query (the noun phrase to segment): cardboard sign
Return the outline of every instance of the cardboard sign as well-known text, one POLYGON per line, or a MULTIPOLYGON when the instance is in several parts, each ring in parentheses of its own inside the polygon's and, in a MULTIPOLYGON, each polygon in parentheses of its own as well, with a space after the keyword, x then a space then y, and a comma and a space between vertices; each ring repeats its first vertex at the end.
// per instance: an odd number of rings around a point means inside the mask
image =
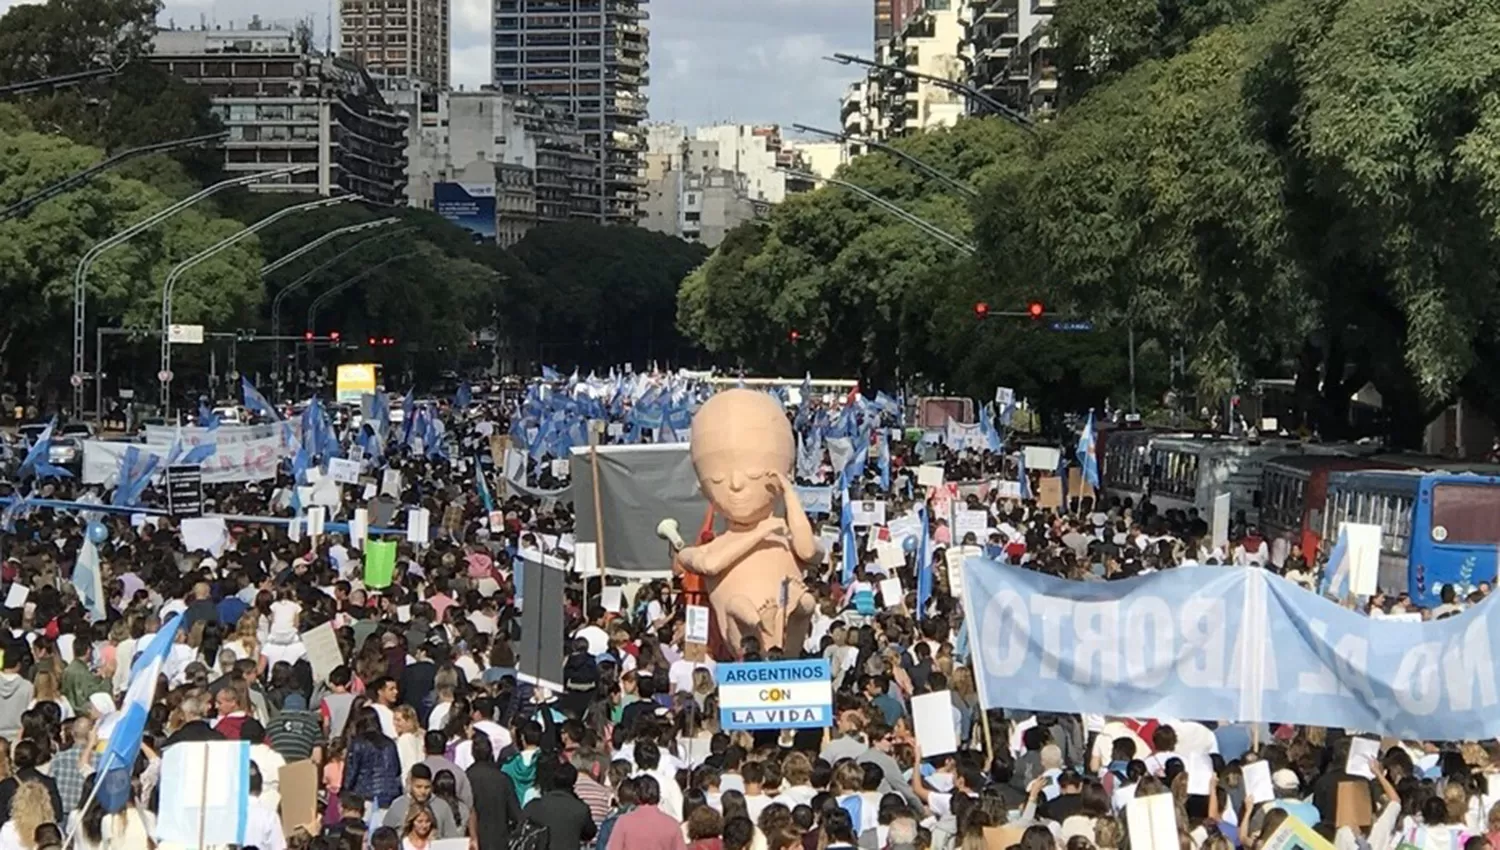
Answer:
POLYGON ((953 715, 953 704, 950 691, 944 690, 913 696, 911 702, 913 735, 922 743, 923 758, 957 752, 959 747, 953 715))
POLYGON ((928 487, 940 487, 944 482, 944 467, 936 464, 925 464, 917 467, 916 474, 916 482, 919 486, 928 487))
POLYGON ((402 476, 399 470, 392 469, 388 469, 383 472, 380 492, 395 499, 400 499, 402 487, 402 476))
MULTIPOLYGON (((1261 850, 1335 850, 1334 845, 1323 838, 1311 827, 1295 817, 1288 817, 1278 829, 1260 843, 1261 850)), ((1170 795, 1164 795, 1170 800, 1170 795)))
POLYGON ((397 546, 396 541, 370 541, 364 548, 364 560, 363 583, 368 589, 377 590, 388 587, 392 584, 396 562, 397 546))
POLYGON ((319 774, 317 766, 311 759, 305 759, 283 765, 278 771, 281 800, 280 811, 283 831, 287 835, 292 835, 298 827, 303 827, 317 821, 319 774))
POLYGON ((1024 446, 1023 451, 1024 460, 1027 469, 1033 471, 1040 471, 1046 473, 1053 473, 1058 467, 1061 460, 1061 453, 1059 449, 1051 447, 1035 446, 1024 446))
POLYGON ((1336 801, 1336 827, 1367 827, 1373 824, 1373 805, 1368 781, 1363 780, 1345 780, 1338 783, 1336 801))
POLYGON ((1132 848, 1150 848, 1154 850, 1175 850, 1179 845, 1174 796, 1168 792, 1141 797, 1136 797, 1126 804, 1125 809, 1129 843, 1132 848))
POLYGON ((334 669, 345 662, 331 623, 325 622, 314 628, 302 633, 301 638, 316 683, 324 682, 334 669))
POLYGON ((875 545, 879 567, 891 573, 905 566, 906 562, 905 552, 901 543, 876 540, 875 545))
POLYGON ((886 502, 874 500, 851 501, 852 524, 857 527, 882 526, 886 524, 886 502))
POLYGON ((424 545, 430 541, 430 511, 425 508, 413 508, 408 511, 407 532, 407 541, 419 545, 424 545))
POLYGON ((1063 503, 1062 480, 1054 476, 1049 476, 1041 478, 1037 491, 1037 502, 1039 507, 1056 509, 1061 507, 1063 503))
POLYGON ((878 587, 883 606, 890 609, 904 608, 904 592, 899 578, 890 578, 881 581, 878 587))
POLYGON ((957 542, 963 542, 968 534, 972 533, 977 544, 983 545, 987 540, 988 536, 989 516, 988 511, 954 507, 953 518, 952 539, 957 542))

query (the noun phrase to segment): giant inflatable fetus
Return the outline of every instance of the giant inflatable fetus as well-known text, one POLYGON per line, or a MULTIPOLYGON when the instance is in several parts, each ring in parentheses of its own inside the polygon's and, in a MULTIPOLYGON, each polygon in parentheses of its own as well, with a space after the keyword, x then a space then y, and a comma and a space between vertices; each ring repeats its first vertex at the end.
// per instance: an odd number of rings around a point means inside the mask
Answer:
POLYGON ((683 549, 676 558, 685 571, 703 576, 710 609, 724 648, 738 658, 743 637, 758 637, 762 651, 781 646, 791 658, 801 653, 816 602, 805 586, 800 566, 817 558, 816 538, 790 479, 795 449, 792 431, 778 403, 767 393, 735 388, 712 396, 692 419, 690 453, 702 491, 729 528, 705 544, 683 549), (778 500, 785 502, 785 518, 774 516, 778 500))

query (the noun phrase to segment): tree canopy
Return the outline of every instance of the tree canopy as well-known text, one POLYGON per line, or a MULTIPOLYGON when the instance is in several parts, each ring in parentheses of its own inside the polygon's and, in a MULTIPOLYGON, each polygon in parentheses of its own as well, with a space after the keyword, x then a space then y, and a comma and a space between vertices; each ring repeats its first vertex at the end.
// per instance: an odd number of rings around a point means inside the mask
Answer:
MULTIPOLYGON (((856 159, 839 176, 969 238, 979 247, 973 258, 948 249, 834 185, 790 201, 764 222, 733 236, 683 285, 678 318, 691 337, 722 358, 776 358, 779 369, 814 363, 881 377, 898 363, 917 365, 932 384, 987 394, 986 386, 1025 378, 1017 359, 1034 362, 1044 399, 1052 379, 1073 380, 1041 365, 1053 359, 1076 366, 1120 348, 1118 334, 1133 328, 1142 354, 1164 367, 1167 353, 1180 350, 1204 403, 1243 390, 1252 377, 1297 377, 1302 423, 1335 437, 1345 428, 1350 395, 1371 382, 1384 398, 1390 434, 1410 443, 1433 412, 1460 394, 1500 415, 1500 385, 1485 365, 1500 349, 1500 287, 1495 264, 1500 222, 1500 62, 1487 47, 1500 32, 1492 7, 1453 0, 1215 0, 1207 3, 1081 0, 1060 5, 1052 26, 1065 88, 1064 107, 1032 137, 988 118, 902 140, 899 146, 981 189, 970 203, 880 154, 856 159), (1021 322, 974 321, 973 303, 1011 311, 1034 297, 1058 315, 1092 318, 1101 333, 1090 340, 1050 334, 1021 322), (787 339, 790 327, 803 328, 796 347, 787 339)), ((1065 403, 1093 405, 1122 390, 1118 358, 1110 355, 1077 378, 1065 403)), ((1149 396, 1165 385, 1159 372, 1138 377, 1149 396)))

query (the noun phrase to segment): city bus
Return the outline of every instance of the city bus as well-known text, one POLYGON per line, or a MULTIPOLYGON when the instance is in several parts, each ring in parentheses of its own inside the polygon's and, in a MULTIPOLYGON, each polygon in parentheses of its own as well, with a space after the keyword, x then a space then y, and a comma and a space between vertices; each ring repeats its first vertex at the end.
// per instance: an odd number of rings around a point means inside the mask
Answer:
POLYGON ((1323 516, 1328 495, 1330 473, 1349 471, 1399 468, 1394 465, 1362 457, 1318 454, 1299 454, 1274 458, 1265 464, 1261 475, 1259 527, 1264 537, 1273 541, 1279 539, 1299 544, 1306 558, 1313 561, 1323 540, 1323 516))
POLYGON ((1170 436, 1154 438, 1149 445, 1149 499, 1160 511, 1197 509, 1201 517, 1207 517, 1215 498, 1222 493, 1229 493, 1231 513, 1244 512, 1247 523, 1258 526, 1261 502, 1262 470, 1267 462, 1278 457, 1295 454, 1332 455, 1351 455, 1356 449, 1348 444, 1303 443, 1295 440, 1277 439, 1250 441, 1225 437, 1190 437, 1170 436))
POLYGON ((1322 529, 1324 542, 1336 538, 1340 522, 1375 523, 1383 529, 1378 585, 1386 591, 1405 590, 1419 606, 1436 605, 1443 586, 1455 585, 1462 596, 1482 582, 1494 582, 1500 553, 1500 469, 1489 465, 1475 465, 1465 472, 1462 466, 1445 470, 1366 470, 1330 473, 1322 529))

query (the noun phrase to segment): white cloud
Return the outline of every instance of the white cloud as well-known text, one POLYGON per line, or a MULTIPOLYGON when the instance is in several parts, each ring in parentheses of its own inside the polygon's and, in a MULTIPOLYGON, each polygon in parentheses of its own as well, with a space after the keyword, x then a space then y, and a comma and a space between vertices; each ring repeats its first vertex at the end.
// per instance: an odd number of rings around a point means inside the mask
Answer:
POLYGON ((451 77, 454 88, 462 87, 472 90, 491 82, 492 72, 490 47, 486 44, 452 49, 451 77))

